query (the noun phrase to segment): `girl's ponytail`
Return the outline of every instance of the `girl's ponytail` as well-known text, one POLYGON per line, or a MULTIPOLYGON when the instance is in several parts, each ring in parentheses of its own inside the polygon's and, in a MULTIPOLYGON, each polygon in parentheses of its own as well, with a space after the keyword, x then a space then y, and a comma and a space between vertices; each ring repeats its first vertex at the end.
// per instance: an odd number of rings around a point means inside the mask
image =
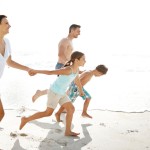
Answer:
POLYGON ((66 63, 64 66, 64 67, 69 66, 71 65, 72 61, 73 60, 70 60, 67 62, 66 63))
POLYGON ((78 51, 74 51, 71 55, 71 59, 64 65, 64 67, 72 65, 74 63, 75 59, 79 59, 78 60, 85 54, 83 53, 78 51))

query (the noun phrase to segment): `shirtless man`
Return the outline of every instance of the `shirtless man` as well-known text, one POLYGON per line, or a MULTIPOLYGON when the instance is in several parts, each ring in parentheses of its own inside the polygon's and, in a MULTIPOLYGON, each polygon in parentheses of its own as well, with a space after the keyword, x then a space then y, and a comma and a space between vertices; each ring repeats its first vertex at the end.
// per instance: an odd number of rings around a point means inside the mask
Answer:
POLYGON ((58 69, 64 66, 65 63, 70 60, 71 53, 73 52, 73 48, 72 41, 73 39, 78 37, 79 34, 80 36, 80 26, 75 24, 72 24, 69 29, 69 33, 67 37, 62 39, 59 43, 58 46, 58 61, 55 67, 55 69, 58 69))
MULTIPOLYGON (((73 39, 78 37, 79 34, 80 36, 80 30, 81 26, 76 24, 72 24, 69 28, 69 33, 67 37, 60 40, 59 44, 58 45, 58 59, 57 63, 55 67, 55 69, 59 69, 63 67, 64 66, 66 62, 70 60, 70 57, 73 51, 73 47, 72 42, 73 39)), ((39 97, 43 95, 46 95, 47 93, 47 89, 45 90, 37 90, 35 94, 33 95, 32 100, 33 102, 39 97)))

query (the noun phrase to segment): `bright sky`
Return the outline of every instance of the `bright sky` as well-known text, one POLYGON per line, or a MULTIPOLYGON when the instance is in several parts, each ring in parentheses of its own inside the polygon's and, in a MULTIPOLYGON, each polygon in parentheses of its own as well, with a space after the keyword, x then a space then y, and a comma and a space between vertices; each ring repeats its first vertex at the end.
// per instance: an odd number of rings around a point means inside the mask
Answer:
MULTIPOLYGON (((49 60, 57 59, 57 46, 60 39, 67 36, 69 26, 74 23, 81 25, 81 35, 76 39, 73 42, 75 50, 84 51, 88 60, 87 63, 91 64, 95 66, 102 62, 107 65, 107 60, 112 65, 109 69, 109 74, 106 76, 108 80, 100 80, 100 84, 104 82, 102 87, 98 84, 93 88, 105 89, 110 93, 104 93, 104 98, 110 94, 109 100, 112 100, 110 92, 118 94, 120 89, 128 87, 130 76, 129 76, 126 84, 126 74, 119 74, 121 69, 136 69, 145 67, 146 68, 149 63, 149 59, 144 59, 140 62, 139 59, 134 59, 136 55, 150 55, 150 0, 0 0, 0 14, 6 14, 11 25, 10 33, 8 35, 14 52, 22 52, 22 54, 33 54, 33 58, 37 54, 47 54, 43 57, 39 57, 39 63, 43 61, 40 58, 43 58, 49 60), (129 58, 125 57, 120 57, 122 54, 132 54, 129 58), (116 60, 110 57, 111 54, 119 56, 116 60), (121 82, 125 81, 125 85, 121 82), (114 67, 116 65, 119 69, 114 67), (113 70, 111 75, 111 68, 113 70), (145 63, 141 62, 145 60, 145 63)), ((137 81, 143 81, 140 78, 141 73, 136 81, 137 73, 131 80, 135 79, 134 86, 137 81)), ((110 101, 107 103, 111 105, 110 101)), ((33 63, 32 57, 30 57, 33 63)), ((145 84, 147 81, 145 78, 145 84)), ((115 104, 114 101, 111 102, 115 104)))
POLYGON ((57 45, 59 40, 63 37, 67 36, 69 27, 72 23, 81 24, 81 34, 78 38, 78 40, 74 39, 74 46, 76 50, 86 51, 87 55, 93 57, 93 58, 98 57, 97 54, 100 53, 101 55, 106 54, 120 54, 125 53, 135 54, 150 54, 150 43, 149 45, 150 37, 150 4, 149 0, 81 0, 57 0, 53 1, 47 0, 0 0, 0 13, 8 16, 8 19, 12 27, 11 26, 9 37, 11 40, 11 44, 14 49, 20 51, 32 52, 43 51, 49 51, 56 56, 57 52, 57 45))

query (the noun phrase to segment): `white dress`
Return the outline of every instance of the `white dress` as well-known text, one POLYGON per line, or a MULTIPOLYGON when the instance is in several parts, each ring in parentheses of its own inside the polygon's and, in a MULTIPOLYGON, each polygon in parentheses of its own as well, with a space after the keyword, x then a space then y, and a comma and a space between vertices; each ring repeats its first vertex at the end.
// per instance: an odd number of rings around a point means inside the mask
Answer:
MULTIPOLYGON (((6 65, 6 62, 8 58, 11 54, 11 49, 10 44, 8 39, 4 38, 5 45, 5 49, 4 56, 0 53, 0 80, 2 76, 6 65)), ((1 85, 1 84, 0 83, 0 85, 1 85)))

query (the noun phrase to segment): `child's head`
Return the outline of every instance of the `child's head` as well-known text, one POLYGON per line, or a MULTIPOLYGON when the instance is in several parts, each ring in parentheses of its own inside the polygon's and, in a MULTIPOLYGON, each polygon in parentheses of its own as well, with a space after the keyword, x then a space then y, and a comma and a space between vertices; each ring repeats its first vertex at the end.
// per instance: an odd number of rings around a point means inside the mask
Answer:
POLYGON ((100 76, 106 74, 108 70, 108 68, 103 65, 98 65, 95 69, 96 70, 95 75, 96 76, 100 76))
POLYGON ((85 63, 86 62, 85 59, 84 53, 78 51, 74 51, 71 55, 71 57, 69 61, 64 65, 66 66, 70 66, 71 64, 78 63, 79 66, 83 66, 85 63))

